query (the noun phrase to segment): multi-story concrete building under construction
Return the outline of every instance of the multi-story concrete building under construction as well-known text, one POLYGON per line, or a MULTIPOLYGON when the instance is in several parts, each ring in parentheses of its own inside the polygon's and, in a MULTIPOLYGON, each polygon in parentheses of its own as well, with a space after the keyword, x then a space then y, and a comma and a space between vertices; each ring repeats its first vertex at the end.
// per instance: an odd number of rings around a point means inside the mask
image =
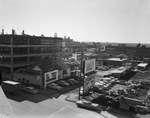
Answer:
POLYGON ((2 30, 2 32, 0 36, 0 67, 1 71, 11 74, 10 75, 9 79, 13 79, 13 75, 14 71, 15 70, 21 67, 25 67, 26 66, 31 65, 37 60, 43 58, 55 59, 59 57, 61 55, 62 49, 62 38, 60 38, 56 36, 57 34, 53 37, 35 36, 25 35, 23 30, 22 35, 17 35, 15 32, 15 30, 12 30, 12 34, 4 34, 4 30, 2 30))

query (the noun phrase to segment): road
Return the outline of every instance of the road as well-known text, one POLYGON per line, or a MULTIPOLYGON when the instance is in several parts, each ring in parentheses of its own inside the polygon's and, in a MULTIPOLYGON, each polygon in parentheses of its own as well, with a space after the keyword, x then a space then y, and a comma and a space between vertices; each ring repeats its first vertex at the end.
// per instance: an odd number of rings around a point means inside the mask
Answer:
MULTIPOLYGON (((25 93, 22 93, 22 98, 25 97, 27 98, 27 96, 30 98, 26 99, 25 99, 21 101, 16 101, 6 97, 1 88, 0 89, 0 94, 1 100, 0 109, 1 107, 0 113, 2 117, 3 118, 86 118, 84 117, 89 118, 150 118, 150 115, 140 115, 128 114, 130 113, 126 111, 116 110, 116 112, 103 111, 100 113, 80 108, 78 108, 74 102, 72 102, 66 101, 66 97, 71 94, 72 94, 71 92, 64 94, 63 94, 56 98, 55 97, 51 98, 49 98, 46 96, 40 94, 36 96, 25 93), (32 101, 35 97, 35 99, 39 99, 43 98, 43 100, 38 102, 34 102, 32 101), (36 98, 36 97, 40 97, 41 98, 36 98)), ((15 96, 16 98, 18 97, 16 96, 15 96)))
POLYGON ((78 108, 75 103, 71 102, 65 101, 66 95, 63 95, 58 98, 56 99, 57 98, 48 99, 38 103, 34 103, 29 101, 17 102, 10 99, 8 99, 8 100, 12 107, 14 112, 18 118, 86 118, 84 117, 89 118, 108 118, 110 117, 113 118, 118 118, 110 114, 103 113, 105 116, 102 115, 103 114, 98 113, 83 109, 78 108), (108 117, 108 114, 110 116, 108 117))

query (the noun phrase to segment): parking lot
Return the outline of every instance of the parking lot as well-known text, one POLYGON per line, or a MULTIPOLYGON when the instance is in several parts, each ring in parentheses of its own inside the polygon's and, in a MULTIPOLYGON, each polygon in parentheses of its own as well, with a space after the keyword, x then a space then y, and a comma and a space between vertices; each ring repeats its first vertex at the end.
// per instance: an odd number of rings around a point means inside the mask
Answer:
POLYGON ((73 85, 75 86, 63 87, 64 88, 60 91, 59 91, 47 88, 48 89, 39 89, 39 93, 37 94, 33 94, 35 95, 27 93, 23 91, 20 91, 18 95, 11 94, 5 93, 6 97, 10 99, 14 100, 18 102, 21 102, 27 100, 32 102, 37 103, 50 98, 57 98, 61 95, 75 89, 79 87, 81 85, 73 85))

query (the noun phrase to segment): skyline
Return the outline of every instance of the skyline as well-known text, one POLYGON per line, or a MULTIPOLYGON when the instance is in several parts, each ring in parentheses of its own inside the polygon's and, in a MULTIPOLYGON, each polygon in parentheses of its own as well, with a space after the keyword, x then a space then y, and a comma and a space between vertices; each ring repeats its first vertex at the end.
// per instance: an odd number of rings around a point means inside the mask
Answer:
POLYGON ((5 33, 11 34, 11 30, 14 28, 16 30, 17 34, 21 34, 22 30, 25 30, 25 34, 34 35, 40 36, 42 34, 45 36, 54 36, 54 33, 57 33, 58 37, 62 37, 66 36, 76 41, 87 42, 107 42, 130 43, 150 43, 150 22, 149 24, 150 18, 150 0, 37 0, 6 0, 0 0, 0 18, 1 20, 0 25, 0 29, 4 28, 5 33))

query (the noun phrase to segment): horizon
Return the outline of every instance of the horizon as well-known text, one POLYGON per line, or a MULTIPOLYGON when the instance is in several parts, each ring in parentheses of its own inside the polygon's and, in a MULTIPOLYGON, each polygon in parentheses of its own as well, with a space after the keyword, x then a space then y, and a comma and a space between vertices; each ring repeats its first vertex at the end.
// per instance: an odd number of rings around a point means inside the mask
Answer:
POLYGON ((0 20, 1 18, 0 26, 2 30, 2 27, 5 31, 5 33, 11 34, 11 30, 14 29, 16 30, 17 34, 21 34, 24 29, 26 34, 39 36, 42 34, 47 37, 54 36, 54 33, 57 33, 58 37, 65 37, 63 36, 69 37, 75 41, 84 42, 106 42, 129 43, 133 43, 150 44, 150 22, 149 24, 150 16, 150 0, 108 0, 110 1, 104 0, 73 0, 37 0, 39 1, 33 0, 27 0, 29 1, 23 0, 0 0, 0 20))

